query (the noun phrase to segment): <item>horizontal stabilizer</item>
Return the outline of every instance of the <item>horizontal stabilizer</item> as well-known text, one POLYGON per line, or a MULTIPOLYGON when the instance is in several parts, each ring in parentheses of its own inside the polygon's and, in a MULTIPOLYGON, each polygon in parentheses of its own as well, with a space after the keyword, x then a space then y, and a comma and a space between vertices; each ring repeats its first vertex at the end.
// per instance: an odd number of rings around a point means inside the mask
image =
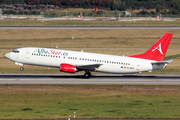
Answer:
POLYGON ((152 64, 168 64, 174 61, 172 60, 164 60, 166 61, 158 62, 160 61, 152 62, 152 64))
POLYGON ((168 65, 167 64, 171 63, 173 60, 166 60, 161 62, 159 61, 153 62, 151 63, 154 71, 155 70, 156 70, 164 68, 168 65))

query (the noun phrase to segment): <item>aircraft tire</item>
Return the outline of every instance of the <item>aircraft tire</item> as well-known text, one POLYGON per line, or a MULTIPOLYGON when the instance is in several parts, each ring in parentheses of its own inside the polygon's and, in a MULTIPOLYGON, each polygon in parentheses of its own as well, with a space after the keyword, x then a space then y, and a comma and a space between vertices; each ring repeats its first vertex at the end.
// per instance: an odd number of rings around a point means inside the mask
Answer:
POLYGON ((22 67, 19 69, 22 71, 25 69, 22 67))
POLYGON ((89 78, 91 75, 91 73, 90 72, 86 72, 84 75, 85 78, 89 78))

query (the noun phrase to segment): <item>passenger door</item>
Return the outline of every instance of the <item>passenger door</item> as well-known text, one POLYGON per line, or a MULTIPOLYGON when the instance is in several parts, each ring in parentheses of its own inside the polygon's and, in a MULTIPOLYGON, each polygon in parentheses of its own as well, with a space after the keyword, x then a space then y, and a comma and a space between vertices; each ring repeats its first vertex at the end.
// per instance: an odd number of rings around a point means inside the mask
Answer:
POLYGON ((140 70, 140 61, 137 61, 136 64, 136 70, 140 70))
POLYGON ((25 54, 26 54, 25 56, 28 60, 30 57, 30 51, 31 50, 27 49, 25 54))

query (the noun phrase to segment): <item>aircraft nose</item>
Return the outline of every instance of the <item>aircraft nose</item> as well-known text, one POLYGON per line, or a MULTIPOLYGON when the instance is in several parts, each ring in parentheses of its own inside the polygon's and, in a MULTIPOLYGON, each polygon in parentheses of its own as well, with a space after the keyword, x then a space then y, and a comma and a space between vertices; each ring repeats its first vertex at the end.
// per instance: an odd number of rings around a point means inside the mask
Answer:
POLYGON ((6 58, 10 58, 10 53, 6 53, 5 56, 6 58))

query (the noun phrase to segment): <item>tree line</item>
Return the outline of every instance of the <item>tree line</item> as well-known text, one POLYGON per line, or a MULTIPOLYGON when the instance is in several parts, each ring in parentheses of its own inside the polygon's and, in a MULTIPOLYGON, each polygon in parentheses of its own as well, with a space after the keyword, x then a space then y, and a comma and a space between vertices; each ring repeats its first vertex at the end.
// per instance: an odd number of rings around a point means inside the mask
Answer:
POLYGON ((180 13, 180 0, 0 0, 0 4, 22 4, 37 5, 41 4, 48 5, 55 5, 60 7, 61 8, 91 8, 98 7, 102 9, 115 10, 124 10, 122 11, 129 9, 127 10, 143 9, 141 10, 148 9, 156 9, 157 13, 159 11, 161 11, 165 13, 173 13, 175 14, 180 13))

